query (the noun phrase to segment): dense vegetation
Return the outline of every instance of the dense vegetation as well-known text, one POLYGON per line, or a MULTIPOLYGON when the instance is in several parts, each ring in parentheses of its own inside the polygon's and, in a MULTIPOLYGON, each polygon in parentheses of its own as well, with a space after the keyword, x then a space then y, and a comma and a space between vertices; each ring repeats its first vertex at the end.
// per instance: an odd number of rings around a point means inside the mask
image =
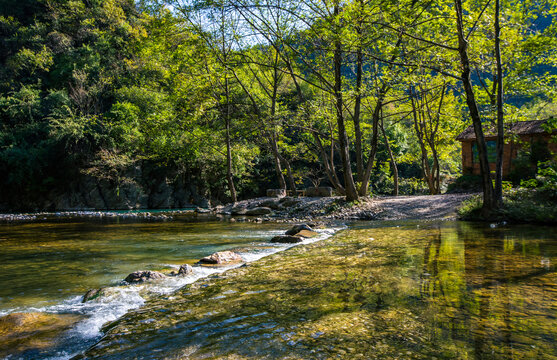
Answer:
POLYGON ((263 194, 266 188, 298 188, 325 183, 350 200, 372 193, 440 193, 449 179, 460 173, 460 146, 453 138, 476 118, 487 124, 548 117, 556 113, 557 24, 554 20, 557 7, 554 1, 479 0, 455 1, 336 1, 242 0, 198 1, 68 0, 0 1, 0 171, 0 206, 6 209, 84 207, 179 207, 189 203, 203 204, 206 199, 223 202, 263 194), (467 65, 471 75, 462 73, 467 65))

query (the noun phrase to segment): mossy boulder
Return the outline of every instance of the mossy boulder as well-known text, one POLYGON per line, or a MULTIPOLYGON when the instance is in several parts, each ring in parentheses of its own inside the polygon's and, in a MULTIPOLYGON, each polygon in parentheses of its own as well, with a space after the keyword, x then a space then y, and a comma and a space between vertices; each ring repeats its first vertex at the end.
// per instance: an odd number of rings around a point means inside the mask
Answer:
POLYGON ((132 284, 146 282, 144 281, 157 280, 162 279, 166 277, 165 275, 159 272, 155 271, 137 271, 128 275, 124 280, 126 282, 132 284))

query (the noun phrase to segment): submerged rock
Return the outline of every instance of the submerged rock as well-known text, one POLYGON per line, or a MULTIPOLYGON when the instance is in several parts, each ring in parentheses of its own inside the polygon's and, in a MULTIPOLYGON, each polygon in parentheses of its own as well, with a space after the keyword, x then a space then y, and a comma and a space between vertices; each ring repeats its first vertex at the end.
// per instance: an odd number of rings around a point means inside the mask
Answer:
POLYGON ((291 235, 280 235, 272 238, 271 241, 273 243, 297 243, 302 241, 300 237, 291 235))
POLYGON ((126 282, 131 283, 129 284, 140 283, 145 282, 145 281, 161 279, 166 277, 165 275, 159 272, 155 271, 137 271, 128 275, 124 280, 126 282))
POLYGON ((299 233, 303 230, 312 231, 314 230, 309 226, 306 224, 301 224, 299 225, 295 225, 285 232, 286 235, 294 235, 299 233))
POLYGON ((246 210, 245 215, 252 216, 262 215, 266 215, 272 213, 272 209, 268 207, 257 207, 250 209, 246 210))
POLYGON ((203 264, 221 264, 234 263, 243 261, 242 257, 236 253, 231 251, 224 251, 220 252, 217 252, 207 257, 202 258, 199 262, 203 264))
POLYGON ((83 318, 79 315, 61 314, 52 314, 33 312, 35 313, 15 313, 9 314, 0 318, 0 358, 30 350, 48 348, 53 346, 62 338, 62 334, 77 322, 83 318))

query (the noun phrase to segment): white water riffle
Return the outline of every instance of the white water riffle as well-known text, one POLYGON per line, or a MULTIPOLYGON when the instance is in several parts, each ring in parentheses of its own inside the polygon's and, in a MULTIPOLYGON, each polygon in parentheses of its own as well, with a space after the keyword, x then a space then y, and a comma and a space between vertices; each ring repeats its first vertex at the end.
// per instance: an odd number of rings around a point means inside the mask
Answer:
MULTIPOLYGON (((79 322, 68 333, 68 337, 62 341, 61 347, 66 349, 53 355, 47 359, 54 360, 68 359, 92 344, 94 340, 102 335, 101 330, 102 326, 119 318, 130 310, 141 307, 151 295, 170 294, 188 284, 193 283, 200 279, 244 265, 240 263, 235 265, 215 267, 194 266, 194 273, 187 276, 170 276, 164 279, 144 282, 140 284, 111 286, 106 287, 103 295, 93 300, 82 303, 82 296, 76 296, 66 300, 59 304, 37 308, 33 307, 13 309, 5 312, 0 312, 0 316, 13 312, 37 312, 84 315, 85 319, 79 322)), ((297 245, 308 244, 326 239, 345 227, 336 227, 316 230, 320 234, 313 238, 302 238, 301 242, 293 244, 261 243, 253 244, 266 247, 253 252, 236 252, 248 263, 256 261, 264 257, 290 248, 297 245)), ((284 230, 264 231, 266 236, 272 237, 276 235, 284 234, 284 230)), ((256 232, 253 237, 261 238, 261 232, 256 232)), ((178 269, 178 265, 160 264, 178 269)), ((243 236, 251 237, 248 233, 243 236)), ((128 274, 122 274, 123 278, 128 274)))

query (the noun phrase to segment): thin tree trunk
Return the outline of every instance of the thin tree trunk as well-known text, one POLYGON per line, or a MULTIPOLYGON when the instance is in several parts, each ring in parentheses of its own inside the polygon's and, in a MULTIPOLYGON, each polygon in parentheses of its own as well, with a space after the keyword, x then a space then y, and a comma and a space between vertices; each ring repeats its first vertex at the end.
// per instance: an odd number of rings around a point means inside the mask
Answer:
MULTIPOLYGON (((342 58, 342 45, 338 33, 335 39, 334 62, 334 93, 336 100, 336 111, 338 127, 338 131, 340 151, 345 184, 346 198, 347 201, 353 201, 358 199, 358 194, 355 185, 352 173, 347 135, 344 122, 343 109, 342 84, 341 72, 342 58)), ((339 9, 338 0, 336 0, 334 8, 334 15, 339 16, 339 9)))
POLYGON ((497 144, 496 153, 497 151, 495 185, 493 203, 497 209, 503 205, 502 190, 503 166, 504 131, 503 95, 503 80, 501 56, 500 45, 500 0, 495 0, 495 49, 497 73, 497 144))
POLYGON ((374 111, 372 117, 372 131, 371 148, 364 175, 361 181, 359 192, 360 196, 366 196, 372 171, 377 151, 380 115, 382 108, 382 103, 386 93, 388 91, 388 87, 385 84, 380 91, 374 111))
POLYGON ((468 55, 468 43, 464 35, 463 20, 462 0, 455 0, 455 7, 457 23, 457 33, 459 44, 459 52, 462 69, 461 79, 464 87, 466 98, 476 137, 476 141, 480 163, 480 169, 482 178, 483 196, 483 204, 482 211, 484 215, 488 215, 494 209, 493 198, 493 187, 490 174, 486 142, 482 128, 481 117, 478 109, 472 84, 470 76, 470 63, 468 55))
POLYGON ((415 102, 418 101, 417 96, 414 91, 410 89, 411 98, 412 112, 414 120, 414 126, 421 152, 421 156, 422 172, 424 179, 427 183, 430 194, 435 194, 435 188, 432 179, 432 172, 429 165, 427 149, 423 139, 425 130, 424 128, 425 126, 423 119, 424 116, 422 108, 418 109, 418 107, 415 102))
POLYGON ((287 176, 288 182, 290 187, 293 192, 293 195, 296 195, 297 187, 296 189, 295 181, 294 179, 292 170, 289 162, 279 153, 279 158, 284 167, 286 168, 287 172, 287 176))
POLYGON ((383 136, 384 140, 390 159, 393 170, 394 190, 394 196, 398 196, 399 194, 399 188, 398 169, 397 164, 395 159, 390 145, 389 140, 384 129, 383 123, 382 119, 381 122, 380 126, 383 136))
POLYGON ((330 143, 329 154, 330 168, 333 176, 337 184, 341 184, 337 174, 335 162, 335 147, 334 130, 331 125, 330 130, 330 143))

